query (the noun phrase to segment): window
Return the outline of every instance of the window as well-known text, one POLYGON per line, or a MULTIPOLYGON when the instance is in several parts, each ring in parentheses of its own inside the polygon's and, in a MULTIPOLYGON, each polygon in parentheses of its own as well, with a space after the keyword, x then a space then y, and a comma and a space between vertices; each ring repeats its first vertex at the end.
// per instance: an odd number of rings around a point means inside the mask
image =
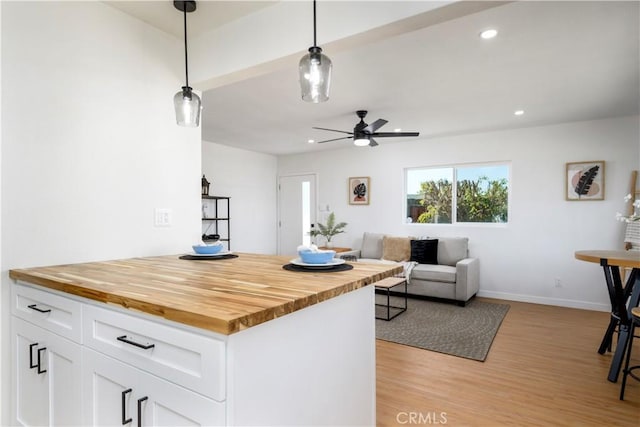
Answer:
POLYGON ((446 167, 406 169, 406 212, 407 222, 422 223, 440 223, 444 224, 461 223, 506 223, 508 219, 509 177, 509 164, 498 164, 472 165, 462 165, 446 167))

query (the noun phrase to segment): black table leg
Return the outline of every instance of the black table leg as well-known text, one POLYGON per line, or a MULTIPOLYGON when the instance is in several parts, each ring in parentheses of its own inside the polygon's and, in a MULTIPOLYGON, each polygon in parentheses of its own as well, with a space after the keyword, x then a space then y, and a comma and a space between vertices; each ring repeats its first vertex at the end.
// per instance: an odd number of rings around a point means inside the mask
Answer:
POLYGON ((612 320, 617 314, 619 325, 618 340, 608 376, 608 380, 612 382, 617 382, 623 358, 625 354, 628 342, 628 336, 630 328, 631 314, 631 309, 638 306, 640 298, 640 276, 637 269, 633 268, 626 284, 625 289, 622 289, 620 274, 618 268, 612 268, 606 265, 606 260, 603 266, 607 271, 607 267, 611 273, 610 277, 605 271, 606 280, 612 279, 615 290, 615 307, 612 313, 612 320), (627 305, 627 298, 630 292, 630 297, 627 305))
POLYGON ((618 319, 612 316, 611 316, 609 325, 603 338, 598 351, 599 354, 603 354, 607 351, 611 351, 613 335, 618 324, 618 319))

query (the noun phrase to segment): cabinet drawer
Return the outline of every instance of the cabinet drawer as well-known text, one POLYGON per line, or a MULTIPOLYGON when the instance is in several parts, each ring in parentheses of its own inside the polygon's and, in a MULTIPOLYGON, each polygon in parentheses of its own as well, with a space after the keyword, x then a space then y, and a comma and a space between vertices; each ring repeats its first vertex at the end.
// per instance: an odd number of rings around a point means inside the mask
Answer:
POLYGON ((83 337, 85 345, 110 356, 187 388, 219 401, 225 400, 225 342, 135 316, 86 304, 82 307, 84 312, 83 337))
POLYGON ((80 302, 37 288, 16 283, 12 283, 12 314, 75 342, 80 343, 82 338, 81 321, 82 311, 80 302))

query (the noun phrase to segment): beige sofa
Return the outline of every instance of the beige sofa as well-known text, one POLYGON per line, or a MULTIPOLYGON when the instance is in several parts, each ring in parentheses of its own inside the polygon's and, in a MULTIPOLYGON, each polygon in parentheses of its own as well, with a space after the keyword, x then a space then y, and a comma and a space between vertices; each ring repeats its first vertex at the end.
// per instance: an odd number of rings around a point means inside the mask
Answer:
POLYGON ((420 239, 405 237, 397 237, 374 233, 364 233, 360 249, 337 254, 341 257, 356 257, 359 262, 383 262, 387 263, 408 261, 412 259, 426 261, 423 257, 415 258, 419 247, 430 246, 427 262, 413 263, 409 266, 408 294, 417 296, 432 297, 454 301, 463 306, 479 291, 479 260, 468 256, 468 237, 430 237, 426 239, 420 239))

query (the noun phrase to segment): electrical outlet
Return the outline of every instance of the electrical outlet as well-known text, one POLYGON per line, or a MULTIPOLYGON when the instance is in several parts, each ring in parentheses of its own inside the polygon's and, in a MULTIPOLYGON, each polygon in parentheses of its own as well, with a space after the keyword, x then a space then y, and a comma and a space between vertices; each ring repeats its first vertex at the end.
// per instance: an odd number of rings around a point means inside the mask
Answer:
POLYGON ((154 225, 157 227, 170 227, 172 223, 172 213, 171 209, 163 208, 156 208, 155 211, 154 225))
POLYGON ((555 286, 557 288, 562 288, 562 282, 560 278, 555 278, 555 282, 554 280, 555 286))

